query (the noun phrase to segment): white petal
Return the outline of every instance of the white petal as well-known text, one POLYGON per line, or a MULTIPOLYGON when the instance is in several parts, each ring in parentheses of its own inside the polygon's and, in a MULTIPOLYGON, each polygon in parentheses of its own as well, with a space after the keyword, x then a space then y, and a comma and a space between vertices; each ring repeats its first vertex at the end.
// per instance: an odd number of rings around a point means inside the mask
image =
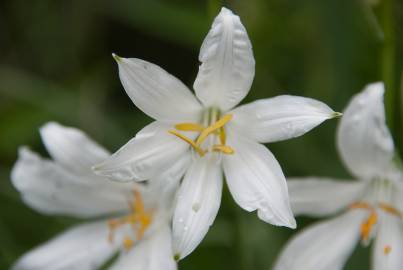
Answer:
POLYGON ((402 269, 403 263, 403 240, 402 223, 401 219, 395 216, 386 213, 382 213, 377 233, 373 247, 372 262, 372 270, 398 270, 402 269))
POLYGON ((55 122, 50 122, 41 127, 40 132, 43 141, 48 151, 55 161, 71 170, 83 173, 91 173, 91 166, 102 161, 110 155, 109 152, 92 140, 83 132, 75 128, 63 126, 55 122))
POLYGON ((221 12, 215 19, 211 28, 201 47, 199 58, 201 63, 194 87, 197 97, 202 101, 205 106, 216 106, 225 111, 235 106, 246 96, 250 89, 254 77, 255 69, 255 62, 252 50, 252 46, 246 31, 239 18, 226 8, 222 8, 221 12))
POLYGON ((279 141, 301 136, 326 120, 339 116, 341 114, 335 112, 325 104, 319 101, 313 99, 296 96, 285 95, 272 98, 259 100, 239 107, 233 110, 233 119, 228 124, 229 127, 233 128, 254 140, 265 143, 279 141))
POLYGON ((123 86, 126 92, 136 106, 149 116, 157 120, 165 122, 198 121, 202 107, 195 97, 183 83, 158 66, 143 60, 132 58, 121 58, 115 55, 114 56, 119 66, 119 75, 123 86))
POLYGON ((96 269, 100 266, 113 255, 117 248, 114 244, 108 242, 108 228, 106 220, 82 225, 76 226, 53 239, 29 252, 17 261, 12 268, 14 270, 91 270, 96 269))
POLYGON ((105 176, 113 180, 126 181, 134 181, 148 180, 156 176, 168 168, 177 160, 188 151, 189 145, 175 136, 169 133, 170 125, 157 122, 153 122, 142 130, 131 140, 110 157, 100 164, 93 167, 94 171, 99 175, 105 176))
POLYGON ((386 125, 385 118, 385 112, 383 100, 384 88, 383 83, 376 83, 368 85, 361 93, 354 96, 345 110, 344 115, 339 126, 337 140, 339 151, 346 166, 356 176, 364 179, 368 179, 378 176, 383 176, 383 172, 389 167, 394 154, 394 142, 386 125))
POLYGON ((295 215, 299 215, 322 216, 334 214, 346 208, 351 204, 360 200, 364 195, 367 189, 367 182, 342 180, 333 180, 328 178, 309 177, 305 178, 288 178, 287 181, 289 192, 292 210, 295 215))
POLYGON ((177 198, 177 203, 173 219, 173 242, 175 258, 182 259, 192 252, 202 240, 207 233, 209 228, 213 223, 218 212, 221 200, 222 186, 222 173, 220 165, 215 156, 209 155, 205 157, 196 159, 187 172, 181 185, 177 198))
POLYGON ((127 199, 130 194, 130 190, 127 185, 115 183, 101 177, 89 178, 72 173, 55 163, 41 158, 37 155, 26 148, 21 148, 19 152, 19 157, 12 171, 11 175, 12 183, 22 195, 23 200, 33 208, 43 213, 50 214, 61 214, 79 217, 91 217, 128 210, 127 199))
POLYGON ((244 209, 248 211, 252 211, 257 210, 259 218, 266 222, 280 226, 286 226, 292 228, 296 228, 296 223, 291 210, 287 188, 286 181, 280 166, 275 158, 269 150, 264 146, 258 143, 241 138, 228 137, 228 144, 235 149, 234 155, 225 155, 223 158, 224 170, 228 186, 235 201, 244 209))
POLYGON ((113 270, 125 270, 129 269, 140 270, 177 270, 177 265, 173 258, 171 238, 171 231, 168 225, 164 225, 147 239, 143 239, 127 253, 122 253, 117 261, 110 269, 113 270))
POLYGON ((365 217, 365 211, 356 210, 350 211, 335 218, 322 222, 320 222, 303 230, 289 241, 280 255, 275 265, 274 270, 288 270, 292 269, 305 270, 342 270, 344 265, 360 238, 360 224, 365 217))

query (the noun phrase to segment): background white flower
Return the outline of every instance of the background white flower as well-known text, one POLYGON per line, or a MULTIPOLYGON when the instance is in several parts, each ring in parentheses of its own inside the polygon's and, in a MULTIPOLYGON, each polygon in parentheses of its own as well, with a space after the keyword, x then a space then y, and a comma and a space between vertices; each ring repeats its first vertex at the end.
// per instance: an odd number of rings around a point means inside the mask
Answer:
POLYGON ((186 173, 179 191, 173 222, 174 248, 177 258, 182 258, 189 254, 202 240, 216 216, 220 205, 223 181, 222 171, 224 171, 230 191, 235 201, 246 211, 257 211, 259 218, 271 224, 295 228, 296 224, 290 208, 286 183, 281 167, 270 151, 260 143, 274 142, 299 136, 307 132, 327 119, 339 116, 325 104, 312 99, 294 96, 280 96, 269 99, 260 100, 233 109, 249 92, 255 74, 255 62, 250 41, 246 31, 239 18, 226 8, 221 9, 201 47, 199 58, 201 64, 194 85, 196 97, 177 79, 159 67, 140 59, 127 59, 113 55, 119 65, 120 79, 127 93, 135 105, 156 121, 147 126, 116 153, 93 169, 100 175, 124 181, 149 179, 170 167, 181 157, 192 154, 192 163, 186 173))
MULTIPOLYGON (((171 218, 172 190, 165 189, 162 193, 157 187, 146 188, 142 185, 133 183, 127 184, 113 182, 92 173, 91 166, 109 156, 108 152, 77 129, 62 126, 56 123, 47 123, 40 131, 44 143, 54 161, 42 158, 25 147, 20 148, 18 160, 12 170, 12 182, 21 194, 24 201, 31 207, 44 214, 63 215, 85 219, 83 224, 77 225, 21 257, 12 268, 16 270, 50 270, 69 269, 90 270, 99 268, 117 252, 121 253, 110 269, 138 269, 147 270, 176 269, 176 264, 173 259, 170 222, 171 218)), ((161 178, 167 179, 180 173, 185 167, 180 161, 161 178)), ((159 183, 160 179, 156 179, 155 183, 159 183)), ((174 184, 168 188, 175 188, 174 184)))
POLYGON ((276 263, 275 270, 315 270, 342 269, 345 263, 359 240, 366 246, 375 237, 373 245, 372 264, 374 270, 397 270, 402 268, 403 262, 403 234, 401 221, 403 208, 403 185, 401 172, 393 165, 394 147, 393 141, 385 122, 385 114, 383 101, 384 87, 383 83, 375 83, 369 85, 360 93, 353 97, 346 109, 338 130, 337 143, 340 154, 346 166, 359 181, 346 181, 315 177, 310 177, 303 179, 292 179, 288 181, 291 203, 293 211, 296 215, 301 214, 319 217, 340 213, 341 214, 333 218, 309 227, 298 234, 287 244, 276 263))

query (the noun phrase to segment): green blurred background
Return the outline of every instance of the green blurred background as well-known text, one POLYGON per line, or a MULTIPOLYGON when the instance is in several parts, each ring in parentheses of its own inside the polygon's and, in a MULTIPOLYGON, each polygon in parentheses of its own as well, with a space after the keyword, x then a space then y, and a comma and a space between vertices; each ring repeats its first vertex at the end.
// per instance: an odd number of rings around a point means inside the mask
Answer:
MULTIPOLYGON (((382 7, 375 7, 375 15, 365 0, 250 0, 246 1, 134 0, 101 1, 91 0, 58 1, 54 0, 29 1, 23 0, 2 0, 0 6, 0 269, 7 269, 16 258, 33 247, 50 238, 77 221, 64 217, 41 216, 24 205, 10 183, 10 170, 16 158, 18 145, 26 145, 47 156, 37 130, 44 123, 51 120, 81 128, 113 152, 129 140, 140 128, 151 121, 133 105, 120 84, 116 65, 111 56, 112 51, 122 56, 142 58, 159 65, 191 87, 198 70, 198 54, 200 45, 221 5, 227 6, 240 16, 252 40, 256 62, 256 77, 251 91, 244 102, 284 94, 302 95, 323 101, 336 110, 341 111, 350 97, 368 83, 381 79, 381 60, 382 43, 376 21, 382 7)), ((180 270, 223 269, 246 270, 270 269, 283 244, 294 231, 269 225, 259 221, 254 213, 249 214, 238 208, 226 189, 218 218, 199 248, 180 263, 180 270)), ((349 177, 338 158, 334 143, 337 119, 325 123, 303 137, 269 145, 288 176, 304 176, 308 175, 349 177)), ((399 148, 403 150, 401 103, 399 89, 402 63, 403 1, 395 1, 392 16, 396 27, 394 79, 395 85, 393 132, 399 148)), ((349 261, 346 269, 368 269, 369 249, 358 248, 349 261)), ((299 229, 311 223, 314 219, 298 218, 299 229)))

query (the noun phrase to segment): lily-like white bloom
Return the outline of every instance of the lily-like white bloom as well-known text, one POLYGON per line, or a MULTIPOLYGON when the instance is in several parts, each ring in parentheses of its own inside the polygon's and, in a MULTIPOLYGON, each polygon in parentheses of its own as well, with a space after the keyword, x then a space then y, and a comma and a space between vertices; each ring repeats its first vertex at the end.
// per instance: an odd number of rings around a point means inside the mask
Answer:
POLYGON ((159 67, 143 60, 122 58, 114 55, 119 67, 120 78, 126 92, 136 106, 156 121, 147 126, 116 153, 104 162, 94 167, 95 172, 101 175, 124 181, 150 179, 175 164, 180 157, 187 156, 192 161, 185 175, 178 194, 173 223, 174 251, 176 259, 181 259, 190 253, 202 240, 216 216, 220 205, 223 182, 222 170, 224 171, 229 189, 236 202, 247 211, 257 211, 259 218, 271 224, 295 228, 296 224, 289 203, 287 187, 281 167, 270 151, 262 143, 274 142, 300 136, 326 120, 340 115, 321 102, 308 98, 293 96, 280 96, 269 99, 259 100, 249 104, 234 108, 249 92, 255 74, 255 62, 250 41, 246 31, 239 18, 226 8, 221 9, 201 47, 199 59, 201 63, 194 87, 196 96, 180 81, 159 67))
POLYGON ((288 181, 292 208, 295 214, 302 214, 320 217, 340 213, 340 215, 307 228, 297 235, 288 243, 280 256, 274 269, 279 270, 335 270, 342 269, 346 261, 359 241, 367 246, 374 237, 372 260, 373 270, 395 270, 402 269, 403 263, 403 233, 402 229, 403 193, 402 173, 393 165, 394 151, 394 143, 385 122, 385 114, 383 100, 384 87, 382 82, 369 85, 360 93, 353 97, 345 111, 339 127, 337 140, 339 152, 346 166, 359 181, 348 181, 334 180, 326 178, 310 177, 306 179, 293 179, 288 181))
MULTIPOLYGON (((42 158, 25 147, 20 148, 18 160, 12 170, 12 182, 21 194, 23 199, 29 206, 42 213, 52 215, 62 215, 87 219, 83 224, 75 226, 55 238, 22 256, 11 269, 18 270, 59 270, 63 269, 92 270, 100 267, 116 253, 121 253, 110 269, 177 270, 176 263, 173 259, 171 229, 171 207, 173 197, 168 190, 160 191, 156 187, 148 188, 136 183, 117 183, 93 174, 91 166, 107 158, 109 153, 77 129, 65 127, 55 123, 47 123, 41 130, 41 135, 46 147, 54 161, 42 158)), ((168 171, 169 175, 181 174, 180 161, 177 166, 168 171)), ((165 179, 166 175, 160 175, 165 179)))

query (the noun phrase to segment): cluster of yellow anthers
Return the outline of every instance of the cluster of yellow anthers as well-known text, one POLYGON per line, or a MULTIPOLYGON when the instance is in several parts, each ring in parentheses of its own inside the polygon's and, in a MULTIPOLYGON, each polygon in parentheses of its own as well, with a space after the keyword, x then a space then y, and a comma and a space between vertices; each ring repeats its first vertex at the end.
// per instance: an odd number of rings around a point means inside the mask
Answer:
MULTIPOLYGON (((351 205, 350 208, 355 209, 365 209, 369 211, 370 213, 368 217, 361 225, 361 239, 364 241, 368 241, 372 230, 374 226, 378 221, 378 215, 376 211, 376 207, 368 203, 364 202, 356 202, 351 205)), ((378 208, 389 214, 394 215, 400 218, 403 216, 401 212, 397 209, 389 204, 380 202, 377 205, 378 208)), ((384 254, 386 255, 390 253, 392 249, 390 245, 385 245, 384 248, 384 254)))
MULTIPOLYGON (((124 225, 130 225, 136 234, 136 241, 140 240, 143 236, 147 228, 151 225, 153 213, 152 211, 147 211, 144 206, 143 200, 140 192, 136 190, 133 190, 134 199, 129 205, 131 210, 130 214, 118 219, 112 219, 108 221, 109 230, 110 230, 108 239, 111 244, 114 240, 114 233, 116 229, 124 225)), ((126 250, 129 250, 133 246, 135 241, 130 236, 126 235, 123 240, 123 245, 126 250)))
POLYGON ((197 123, 182 123, 175 125, 175 130, 170 130, 169 133, 173 134, 186 142, 193 147, 196 152, 202 157, 210 150, 202 149, 201 146, 208 136, 212 134, 219 137, 220 141, 220 144, 213 145, 211 150, 217 152, 221 152, 225 154, 233 154, 234 150, 229 146, 226 145, 226 135, 224 127, 226 123, 232 119, 232 115, 229 114, 224 116, 206 128, 202 125, 197 123), (200 134, 195 141, 189 138, 178 132, 178 131, 182 131, 199 132, 200 134))

